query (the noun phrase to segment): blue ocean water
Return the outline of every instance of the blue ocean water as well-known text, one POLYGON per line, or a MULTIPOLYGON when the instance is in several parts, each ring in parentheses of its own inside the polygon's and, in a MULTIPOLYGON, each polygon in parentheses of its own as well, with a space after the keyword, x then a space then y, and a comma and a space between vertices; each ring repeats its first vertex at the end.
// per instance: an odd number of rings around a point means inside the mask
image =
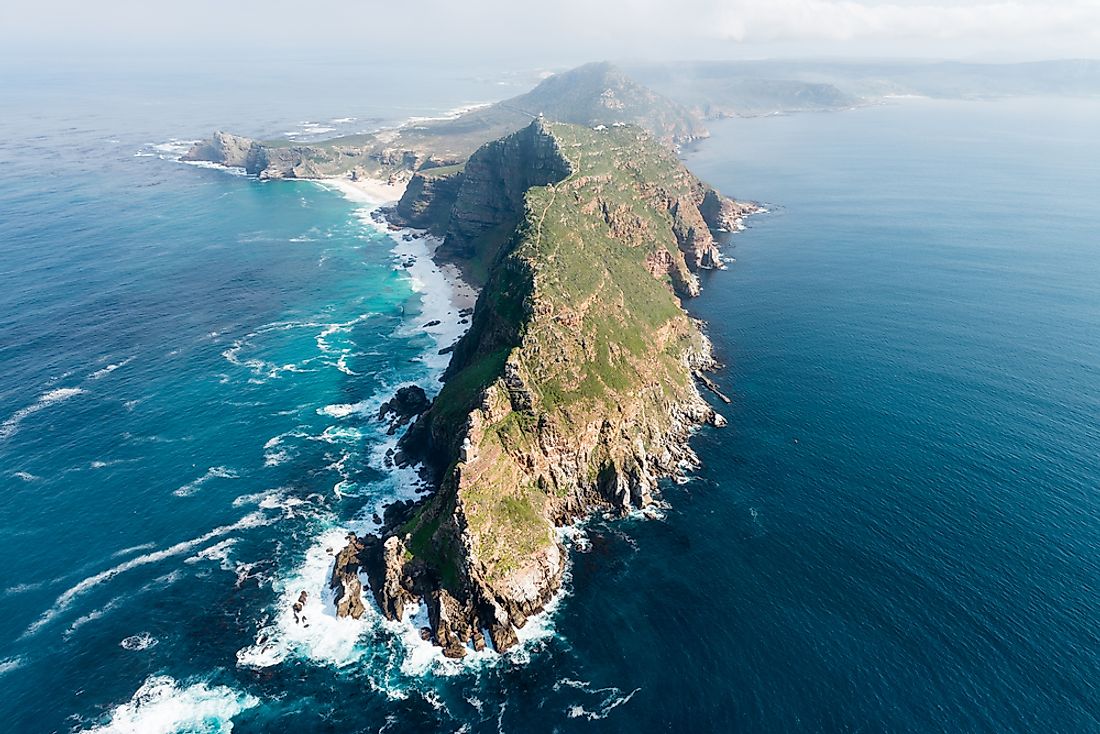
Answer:
POLYGON ((366 128, 514 92, 493 74, 362 68, 273 67, 269 59, 252 69, 5 75, 2 92, 13 114, 0 120, 0 552, 0 711, 12 731, 264 732, 269 731, 1100 731, 1100 295, 1099 102, 1060 100, 913 102, 836 114, 724 121, 686 159, 698 174, 728 192, 766 202, 770 209, 727 246, 736 263, 711 275, 690 310, 705 320, 726 368, 716 375, 735 403, 721 407, 731 426, 694 438, 704 465, 689 484, 668 487, 662 520, 593 521, 574 555, 568 592, 515 656, 446 665, 392 624, 332 620, 319 609, 330 549, 388 498, 416 494, 414 477, 387 469, 383 454, 392 441, 372 415, 399 384, 436 385, 439 347, 454 334, 422 328, 436 314, 454 324, 426 257, 372 225, 363 206, 309 182, 266 183, 171 161, 179 142, 221 126, 269 135, 366 128), (309 628, 288 621, 286 599, 307 588, 312 596, 309 628), (279 86, 322 77, 292 100, 279 86))

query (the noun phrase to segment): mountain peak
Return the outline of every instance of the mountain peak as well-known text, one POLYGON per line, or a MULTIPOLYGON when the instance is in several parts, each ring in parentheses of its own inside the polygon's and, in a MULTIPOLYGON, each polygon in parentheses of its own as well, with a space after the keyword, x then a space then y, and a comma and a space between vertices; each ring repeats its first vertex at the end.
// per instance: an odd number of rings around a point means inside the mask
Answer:
POLYGON ((637 83, 610 62, 600 61, 582 65, 546 78, 530 92, 499 103, 501 107, 521 110, 532 115, 541 115, 552 120, 588 126, 622 124, 632 124, 647 129, 658 138, 671 143, 681 143, 707 136, 707 131, 694 115, 682 106, 637 83))

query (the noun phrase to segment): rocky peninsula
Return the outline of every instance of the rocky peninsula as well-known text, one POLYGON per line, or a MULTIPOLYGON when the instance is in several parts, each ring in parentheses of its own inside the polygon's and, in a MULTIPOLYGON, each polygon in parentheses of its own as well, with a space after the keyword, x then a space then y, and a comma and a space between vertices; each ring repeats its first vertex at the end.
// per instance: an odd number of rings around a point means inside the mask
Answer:
MULTIPOLYGON (((687 440, 696 426, 725 424, 699 391, 714 387, 701 373, 715 365, 709 342, 680 302, 699 293, 698 271, 722 266, 714 231, 736 229, 755 206, 735 202, 701 182, 682 165, 672 145, 706 134, 688 113, 605 65, 590 65, 547 80, 526 96, 561 114, 526 115, 524 124, 461 155, 471 136, 421 150, 410 143, 425 140, 420 131, 388 138, 401 147, 381 149, 378 137, 350 156, 342 144, 283 150, 222 133, 192 149, 188 157, 238 166, 266 178, 329 176, 340 166, 349 175, 403 175, 409 181, 401 200, 385 214, 396 225, 426 229, 443 239, 435 257, 459 267, 465 278, 481 287, 468 332, 455 344, 442 389, 433 401, 408 388, 382 407, 378 417, 403 434, 396 460, 424 465, 436 489, 418 504, 389 511, 380 534, 350 538, 336 557, 331 580, 338 615, 361 616, 367 590, 387 618, 401 620, 412 601, 426 604, 431 627, 423 632, 453 658, 488 645, 502 652, 517 644, 516 630, 544 608, 561 586, 567 559, 557 529, 597 512, 620 514, 652 504, 662 478, 675 477, 697 463, 687 440)), ((483 114, 482 134, 504 124, 491 108, 483 114)), ((510 111, 515 100, 496 106, 510 111)))

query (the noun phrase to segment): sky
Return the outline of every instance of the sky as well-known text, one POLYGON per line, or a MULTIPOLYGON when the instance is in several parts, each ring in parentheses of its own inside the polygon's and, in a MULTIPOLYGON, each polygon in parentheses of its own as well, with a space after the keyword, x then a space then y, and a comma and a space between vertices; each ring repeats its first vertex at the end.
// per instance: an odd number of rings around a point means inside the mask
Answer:
POLYGON ((0 22, 8 52, 54 54, 209 52, 350 53, 381 58, 412 51, 429 60, 456 54, 551 63, 569 63, 593 59, 687 59, 797 57, 947 58, 984 61, 1010 61, 1100 57, 1100 0, 645 0, 509 0, 188 0, 169 4, 161 0, 5 0, 0 5, 0 22))

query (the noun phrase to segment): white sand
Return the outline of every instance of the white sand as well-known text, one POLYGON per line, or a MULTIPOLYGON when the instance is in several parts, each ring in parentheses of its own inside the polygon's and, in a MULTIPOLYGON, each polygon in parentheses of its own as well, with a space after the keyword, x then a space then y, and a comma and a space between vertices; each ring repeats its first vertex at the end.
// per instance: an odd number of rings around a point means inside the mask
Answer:
POLYGON ((392 179, 388 181, 380 179, 361 177, 356 180, 344 177, 318 179, 323 183, 339 190, 350 200, 367 204, 372 204, 380 206, 397 202, 404 192, 408 182, 404 180, 392 179))

